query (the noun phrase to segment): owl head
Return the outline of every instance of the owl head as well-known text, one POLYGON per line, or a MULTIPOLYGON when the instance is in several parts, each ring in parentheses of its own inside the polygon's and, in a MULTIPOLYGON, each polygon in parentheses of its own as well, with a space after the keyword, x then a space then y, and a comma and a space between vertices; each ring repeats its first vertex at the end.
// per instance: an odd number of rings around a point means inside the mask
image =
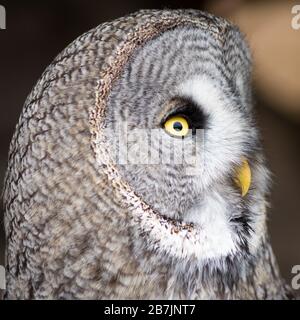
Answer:
POLYGON ((125 40, 99 83, 97 90, 96 106, 91 118, 94 148, 98 162, 107 174, 114 188, 115 192, 130 209, 136 237, 142 236, 143 241, 138 243, 145 249, 159 251, 163 256, 187 261, 191 258, 202 264, 212 261, 220 262, 229 257, 243 257, 257 250, 265 231, 265 196, 268 184, 268 175, 261 152, 261 148, 252 110, 251 87, 251 60, 248 48, 238 28, 219 18, 193 11, 174 11, 170 18, 165 11, 157 20, 141 25, 125 40))

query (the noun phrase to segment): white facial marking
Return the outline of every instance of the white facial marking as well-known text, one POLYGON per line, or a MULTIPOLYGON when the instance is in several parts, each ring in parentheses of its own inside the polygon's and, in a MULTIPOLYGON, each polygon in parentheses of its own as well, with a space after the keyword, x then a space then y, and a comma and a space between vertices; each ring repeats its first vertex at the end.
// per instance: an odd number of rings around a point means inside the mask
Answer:
POLYGON ((212 193, 211 195, 205 197, 205 199, 200 203, 195 205, 185 214, 185 222, 193 222, 200 230, 199 249, 198 249, 201 259, 206 259, 217 258, 232 253, 236 250, 235 244, 233 240, 233 236, 230 228, 226 213, 227 207, 225 200, 216 193, 212 193))
POLYGON ((178 89, 178 94, 192 98, 203 110, 208 116, 209 127, 203 131, 205 131, 202 151, 205 151, 200 164, 205 166, 202 170, 204 173, 201 178, 201 182, 204 188, 213 180, 219 180, 227 176, 233 165, 239 163, 243 155, 243 145, 245 137, 245 128, 247 128, 247 124, 241 113, 234 107, 233 102, 227 96, 225 92, 225 88, 220 88, 215 85, 212 80, 205 76, 198 76, 198 77, 188 80, 180 85, 178 89))

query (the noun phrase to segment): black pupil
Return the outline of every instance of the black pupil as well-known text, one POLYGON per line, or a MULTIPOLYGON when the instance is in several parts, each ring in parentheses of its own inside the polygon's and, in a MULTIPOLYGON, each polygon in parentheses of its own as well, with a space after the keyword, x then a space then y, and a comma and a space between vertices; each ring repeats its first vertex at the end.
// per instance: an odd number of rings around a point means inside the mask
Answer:
POLYGON ((182 124, 179 122, 175 122, 173 125, 174 130, 179 131, 181 131, 183 128, 182 124))

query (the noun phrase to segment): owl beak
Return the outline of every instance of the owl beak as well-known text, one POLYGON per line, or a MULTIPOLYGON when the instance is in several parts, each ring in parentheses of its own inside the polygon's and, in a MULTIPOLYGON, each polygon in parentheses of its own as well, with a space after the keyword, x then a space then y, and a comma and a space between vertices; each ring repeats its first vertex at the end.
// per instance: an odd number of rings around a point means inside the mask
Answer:
POLYGON ((251 184, 251 170, 248 162, 245 158, 242 163, 239 167, 236 168, 234 180, 235 184, 240 188, 242 197, 243 197, 247 194, 251 184))

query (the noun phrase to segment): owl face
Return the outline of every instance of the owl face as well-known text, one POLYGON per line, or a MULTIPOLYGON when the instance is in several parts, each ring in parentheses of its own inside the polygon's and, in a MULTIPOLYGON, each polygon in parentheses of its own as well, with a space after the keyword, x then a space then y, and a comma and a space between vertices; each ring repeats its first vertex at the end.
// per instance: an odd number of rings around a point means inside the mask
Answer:
POLYGON ((199 254, 203 259, 223 257, 238 251, 242 230, 251 215, 250 208, 256 193, 265 189, 265 177, 258 163, 259 146, 257 131, 253 123, 251 112, 251 102, 249 85, 250 61, 247 49, 240 35, 236 30, 221 43, 207 31, 191 27, 177 27, 158 36, 136 49, 112 88, 107 103, 107 114, 105 122, 107 140, 113 151, 116 168, 135 193, 161 216, 170 221, 189 223, 201 230, 202 238, 199 254), (250 190, 243 193, 240 183, 236 183, 238 169, 245 161, 251 172, 250 190))

